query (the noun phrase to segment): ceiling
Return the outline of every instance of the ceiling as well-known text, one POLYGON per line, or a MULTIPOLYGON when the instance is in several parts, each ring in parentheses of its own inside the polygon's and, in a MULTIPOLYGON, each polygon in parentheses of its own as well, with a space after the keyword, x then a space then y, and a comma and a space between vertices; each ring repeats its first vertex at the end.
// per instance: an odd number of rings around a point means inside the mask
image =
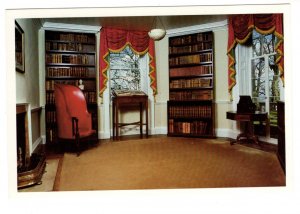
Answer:
MULTIPOLYGON (((47 22, 61 24, 72 24, 92 26, 112 27, 116 28, 132 30, 142 30, 147 31, 151 29, 155 26, 154 22, 155 18, 154 16, 129 16, 125 17, 92 17, 80 18, 76 17, 72 18, 43 18, 42 21, 43 23, 47 22)), ((204 24, 216 22, 225 20, 228 17, 225 15, 186 15, 182 16, 160 16, 161 23, 157 18, 156 24, 157 23, 156 27, 163 27, 167 30, 178 28, 191 26, 204 24)))

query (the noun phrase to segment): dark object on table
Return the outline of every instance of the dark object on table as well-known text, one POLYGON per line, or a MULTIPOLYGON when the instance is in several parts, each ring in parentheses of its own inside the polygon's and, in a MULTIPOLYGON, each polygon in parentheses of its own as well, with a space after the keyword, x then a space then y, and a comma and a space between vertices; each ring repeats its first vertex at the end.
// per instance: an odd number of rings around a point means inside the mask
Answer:
POLYGON ((246 95, 241 95, 240 98, 239 103, 237 105, 237 113, 254 113, 256 109, 256 106, 252 101, 251 97, 246 95))

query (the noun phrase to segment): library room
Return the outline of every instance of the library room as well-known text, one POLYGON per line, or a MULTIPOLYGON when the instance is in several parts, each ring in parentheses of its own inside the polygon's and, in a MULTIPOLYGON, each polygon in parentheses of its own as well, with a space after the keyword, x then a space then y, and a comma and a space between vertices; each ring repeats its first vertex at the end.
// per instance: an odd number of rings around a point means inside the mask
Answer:
POLYGON ((289 7, 285 5, 274 5, 266 10, 264 4, 238 10, 234 5, 221 12, 212 6, 194 6, 189 9, 177 7, 133 8, 83 8, 70 10, 58 9, 30 9, 25 12, 12 10, 7 27, 9 31, 9 70, 8 81, 12 82, 11 96, 7 96, 7 115, 15 116, 17 120, 10 120, 8 126, 14 133, 8 137, 10 144, 8 162, 10 167, 8 189, 15 194, 78 191, 82 192, 94 190, 100 192, 111 190, 151 190, 234 189, 243 190, 255 188, 260 192, 267 188, 278 189, 287 187, 289 152, 285 132, 286 110, 286 102, 291 102, 287 93, 290 87, 285 70, 287 63, 284 46, 289 35, 287 20, 289 16, 286 12, 289 7))

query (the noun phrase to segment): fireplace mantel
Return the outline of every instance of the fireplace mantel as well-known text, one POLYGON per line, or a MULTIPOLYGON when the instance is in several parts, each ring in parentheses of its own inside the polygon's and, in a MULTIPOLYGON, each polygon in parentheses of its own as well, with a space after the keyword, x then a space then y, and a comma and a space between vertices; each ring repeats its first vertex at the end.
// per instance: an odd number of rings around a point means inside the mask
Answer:
POLYGON ((18 164, 17 162, 18 178, 18 188, 21 188, 40 183, 43 174, 45 169, 46 164, 44 155, 30 154, 29 141, 28 117, 28 112, 31 113, 29 109, 29 103, 21 103, 16 105, 16 122, 17 128, 16 126, 17 132, 17 158, 18 164))
POLYGON ((28 112, 27 111, 28 104, 26 103, 19 103, 21 104, 16 104, 16 114, 24 113, 28 112))
MULTIPOLYGON (((23 156, 24 160, 24 164, 25 166, 28 162, 30 158, 29 138, 28 121, 28 116, 27 112, 28 108, 28 103, 18 103, 20 104, 16 104, 16 108, 17 126, 17 141, 18 139, 17 145, 17 147, 19 143, 25 143, 24 148, 22 152, 25 154, 23 156), (20 140, 24 142, 19 142, 20 140)), ((18 152, 19 148, 17 148, 17 153, 18 152)))

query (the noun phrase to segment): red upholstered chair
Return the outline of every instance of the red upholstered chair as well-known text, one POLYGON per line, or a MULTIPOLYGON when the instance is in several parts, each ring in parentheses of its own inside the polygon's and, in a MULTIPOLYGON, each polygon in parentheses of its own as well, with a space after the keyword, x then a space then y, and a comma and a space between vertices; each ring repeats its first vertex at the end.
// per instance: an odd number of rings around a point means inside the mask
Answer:
POLYGON ((54 89, 55 96, 56 116, 58 141, 67 141, 71 140, 74 141, 77 148, 77 157, 80 153, 79 148, 82 140, 96 140, 96 130, 92 130, 92 125, 91 114, 88 112, 87 105, 84 94, 78 87, 71 85, 59 84, 55 84, 55 91, 54 89))

